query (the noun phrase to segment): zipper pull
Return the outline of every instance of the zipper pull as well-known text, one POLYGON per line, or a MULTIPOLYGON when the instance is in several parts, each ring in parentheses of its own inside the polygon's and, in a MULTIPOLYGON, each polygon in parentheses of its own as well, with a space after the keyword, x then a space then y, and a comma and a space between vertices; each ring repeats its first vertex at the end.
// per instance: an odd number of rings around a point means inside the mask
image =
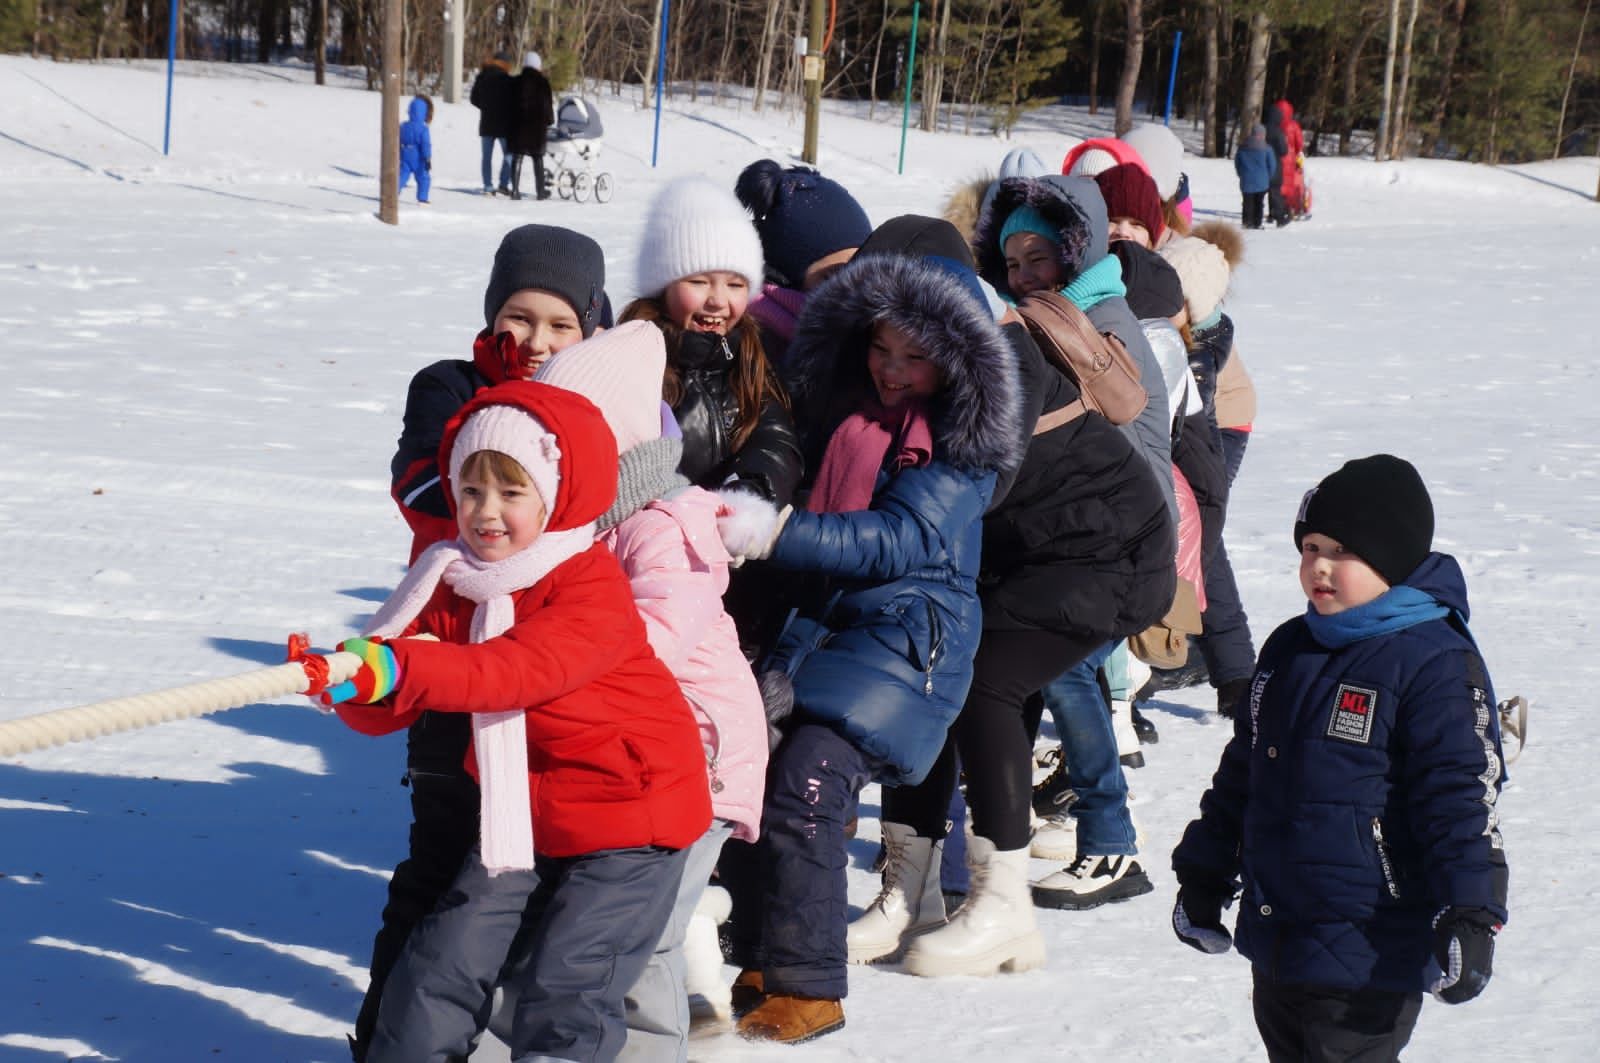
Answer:
POLYGON ((734 353, 729 344, 726 336, 719 336, 719 340, 723 353, 725 361, 732 362, 734 358, 734 353))

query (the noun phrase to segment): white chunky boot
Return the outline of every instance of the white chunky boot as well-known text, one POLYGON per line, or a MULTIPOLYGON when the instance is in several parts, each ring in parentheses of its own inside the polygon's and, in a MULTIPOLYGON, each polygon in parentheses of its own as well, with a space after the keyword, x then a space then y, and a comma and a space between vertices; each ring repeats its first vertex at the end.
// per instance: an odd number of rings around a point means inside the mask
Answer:
POLYGON ((882 873, 882 887, 878 896, 857 919, 850 923, 846 933, 849 963, 871 963, 897 954, 911 937, 944 925, 946 918, 940 875, 943 842, 917 836, 911 826, 885 821, 881 824, 886 860, 882 873))
POLYGON ((687 927, 683 949, 686 993, 689 997, 691 1016, 691 1032, 697 1034, 729 1028, 731 1024, 731 986, 723 972, 723 958, 718 937, 718 926, 727 919, 731 909, 731 898, 723 887, 709 884, 702 894, 687 927))
POLYGON ((999 852, 988 839, 968 832, 968 860, 972 885, 966 902, 945 927, 917 937, 909 943, 902 963, 905 970, 915 975, 933 977, 951 975, 988 975, 1000 970, 1019 972, 1043 966, 1046 952, 1037 926, 1028 878, 1029 848, 999 852))
POLYGON ((1111 701, 1111 714, 1119 761, 1122 766, 1134 769, 1143 767, 1145 760, 1131 717, 1131 701, 1111 701))

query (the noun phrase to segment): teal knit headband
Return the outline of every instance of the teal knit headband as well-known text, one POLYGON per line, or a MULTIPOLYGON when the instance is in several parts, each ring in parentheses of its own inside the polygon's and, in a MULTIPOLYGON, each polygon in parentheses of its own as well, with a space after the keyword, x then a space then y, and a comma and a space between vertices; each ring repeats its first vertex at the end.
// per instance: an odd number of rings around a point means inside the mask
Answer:
POLYGON ((1001 229, 999 238, 1000 250, 1004 252, 1005 246, 1010 237, 1020 232, 1030 232, 1038 234, 1059 247, 1061 243, 1059 227, 1053 225, 1036 209, 1030 205, 1024 204, 1015 209, 1007 218, 1001 229))

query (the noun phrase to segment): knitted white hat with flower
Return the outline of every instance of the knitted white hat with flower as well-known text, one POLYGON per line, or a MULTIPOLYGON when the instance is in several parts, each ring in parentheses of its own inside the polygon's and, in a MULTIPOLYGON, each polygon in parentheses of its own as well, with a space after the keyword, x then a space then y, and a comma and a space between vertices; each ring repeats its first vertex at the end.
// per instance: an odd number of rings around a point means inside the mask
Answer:
POLYGON ((560 478, 561 451, 557 437, 530 413, 508 405, 494 405, 482 408, 470 416, 457 434, 450 454, 449 481, 458 503, 462 492, 461 471, 468 457, 479 451, 495 451, 511 457, 526 470, 544 505, 547 521, 555 507, 560 478))
POLYGON ((763 282, 763 258, 760 238, 750 216, 733 192, 703 177, 692 176, 674 180, 660 189, 649 210, 637 265, 637 294, 644 297, 656 297, 673 281, 699 273, 725 271, 743 275, 753 290, 763 282))

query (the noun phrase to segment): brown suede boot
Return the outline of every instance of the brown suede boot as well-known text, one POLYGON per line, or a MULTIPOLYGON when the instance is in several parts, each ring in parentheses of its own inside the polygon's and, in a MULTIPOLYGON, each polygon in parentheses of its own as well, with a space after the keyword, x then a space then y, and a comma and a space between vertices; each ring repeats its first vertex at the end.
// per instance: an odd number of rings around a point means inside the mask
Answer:
POLYGON ((743 969, 732 984, 730 996, 730 1008, 732 1016, 737 1019, 759 1006, 765 998, 763 973, 759 969, 743 969))
POLYGON ((791 1044, 809 1041, 840 1029, 846 1024, 841 1002, 835 999, 815 999, 783 994, 767 995, 760 1005, 746 1014, 737 1024, 737 1031, 741 1037, 751 1040, 765 1040, 791 1044))

